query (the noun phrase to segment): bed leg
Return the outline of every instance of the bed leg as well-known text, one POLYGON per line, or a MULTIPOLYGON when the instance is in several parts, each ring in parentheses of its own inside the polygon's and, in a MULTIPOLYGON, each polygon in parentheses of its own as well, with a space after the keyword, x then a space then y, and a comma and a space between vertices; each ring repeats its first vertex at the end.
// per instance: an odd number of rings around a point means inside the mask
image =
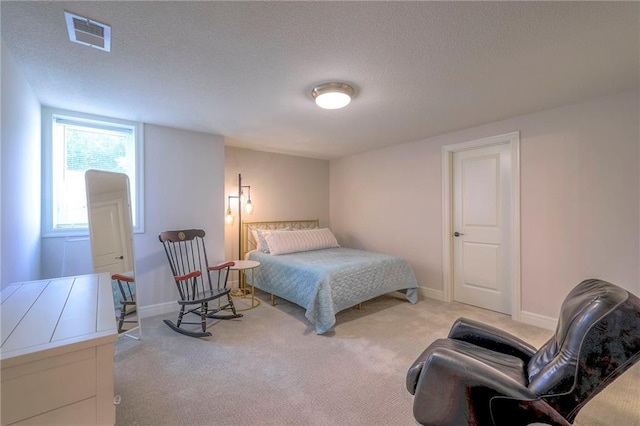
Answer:
POLYGON ((275 306, 275 297, 272 293, 270 296, 271 296, 271 305, 274 306, 275 306))
POLYGON ((360 304, 357 304, 356 308, 359 310, 362 310, 362 303, 358 303, 360 304))

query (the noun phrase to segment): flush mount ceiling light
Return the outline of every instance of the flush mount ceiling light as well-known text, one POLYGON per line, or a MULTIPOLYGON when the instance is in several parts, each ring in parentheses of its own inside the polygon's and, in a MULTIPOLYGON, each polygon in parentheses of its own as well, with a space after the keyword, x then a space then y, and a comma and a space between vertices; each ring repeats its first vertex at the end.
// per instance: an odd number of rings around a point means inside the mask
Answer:
POLYGON ((325 109, 337 109, 342 108, 349 104, 355 92, 353 87, 343 82, 327 82, 314 87, 311 94, 318 106, 325 109))

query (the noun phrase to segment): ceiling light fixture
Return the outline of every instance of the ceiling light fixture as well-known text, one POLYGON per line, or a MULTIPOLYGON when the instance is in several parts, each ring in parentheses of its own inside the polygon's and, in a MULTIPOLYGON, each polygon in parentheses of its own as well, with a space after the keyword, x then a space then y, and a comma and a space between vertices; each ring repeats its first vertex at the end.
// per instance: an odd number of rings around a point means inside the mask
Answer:
POLYGON ((327 82, 314 87, 311 93, 317 105, 325 109, 337 109, 342 108, 349 104, 355 92, 354 87, 342 82, 327 82))

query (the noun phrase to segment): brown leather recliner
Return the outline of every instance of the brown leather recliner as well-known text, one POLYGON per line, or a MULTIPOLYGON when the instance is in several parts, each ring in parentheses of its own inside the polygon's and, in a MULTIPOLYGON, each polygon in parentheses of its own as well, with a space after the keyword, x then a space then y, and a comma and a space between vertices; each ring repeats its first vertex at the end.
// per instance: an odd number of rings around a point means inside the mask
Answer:
POLYGON ((555 335, 538 350, 522 340, 498 329, 472 320, 461 318, 454 323, 447 339, 436 340, 416 360, 407 373, 406 383, 408 391, 414 395, 413 413, 419 423, 425 425, 526 425, 537 422, 555 425, 571 425, 582 406, 640 359, 640 299, 622 288, 601 280, 591 279, 582 282, 571 291, 563 302, 555 335))

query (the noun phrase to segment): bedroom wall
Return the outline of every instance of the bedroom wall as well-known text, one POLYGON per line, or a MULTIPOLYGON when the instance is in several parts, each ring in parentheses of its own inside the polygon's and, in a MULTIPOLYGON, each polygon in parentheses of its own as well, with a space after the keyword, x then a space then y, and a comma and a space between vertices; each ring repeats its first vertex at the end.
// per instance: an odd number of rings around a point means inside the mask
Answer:
POLYGON ((219 136, 145 124, 145 184, 146 214, 145 233, 135 235, 136 264, 138 280, 142 287, 140 297, 142 305, 148 308, 141 313, 146 316, 176 311, 176 291, 166 257, 158 238, 159 232, 176 229, 200 228, 205 230, 208 258, 213 262, 224 259, 224 139, 219 136))
POLYGON ((1 287, 14 282, 38 279, 40 272, 40 200, 41 178, 40 166, 41 148, 40 139, 41 129, 40 106, 28 82, 16 65, 11 53, 0 39, 1 61, 1 100, 0 197, 1 201, 0 216, 0 283, 1 287))
MULTIPOLYGON (((145 233, 134 233, 134 247, 139 299, 142 317, 176 311, 176 291, 162 246, 158 240, 158 233, 171 229, 200 228, 205 230, 209 258, 224 259, 224 217, 223 206, 224 184, 224 142, 223 137, 153 125, 144 124, 145 218, 145 233)), ((58 277, 62 268, 70 273, 91 273, 90 245, 87 238, 65 243, 65 238, 43 238, 43 256, 46 260, 43 272, 44 277, 58 277), (63 265, 63 256, 66 250, 67 266, 63 265)))
POLYGON ((556 318, 562 300, 571 288, 584 278, 595 277, 609 280, 640 294, 640 251, 639 94, 630 92, 513 118, 490 124, 331 161, 331 223, 336 235, 352 247, 389 252, 407 257, 414 269, 420 285, 428 295, 437 297, 442 295, 442 213, 441 146, 517 131, 521 132, 521 239, 522 261, 522 313, 545 320, 556 318))
MULTIPOLYGON (((300 219, 319 219, 321 226, 329 226, 329 161, 306 158, 231 147, 225 147, 225 204, 227 200, 226 195, 237 195, 238 173, 242 174, 243 185, 251 185, 252 202, 255 207, 252 215, 243 214, 243 221, 295 220, 300 219)), ((227 259, 236 259, 238 255, 237 199, 232 199, 232 210, 236 218, 234 225, 225 227, 225 253, 227 259)))

